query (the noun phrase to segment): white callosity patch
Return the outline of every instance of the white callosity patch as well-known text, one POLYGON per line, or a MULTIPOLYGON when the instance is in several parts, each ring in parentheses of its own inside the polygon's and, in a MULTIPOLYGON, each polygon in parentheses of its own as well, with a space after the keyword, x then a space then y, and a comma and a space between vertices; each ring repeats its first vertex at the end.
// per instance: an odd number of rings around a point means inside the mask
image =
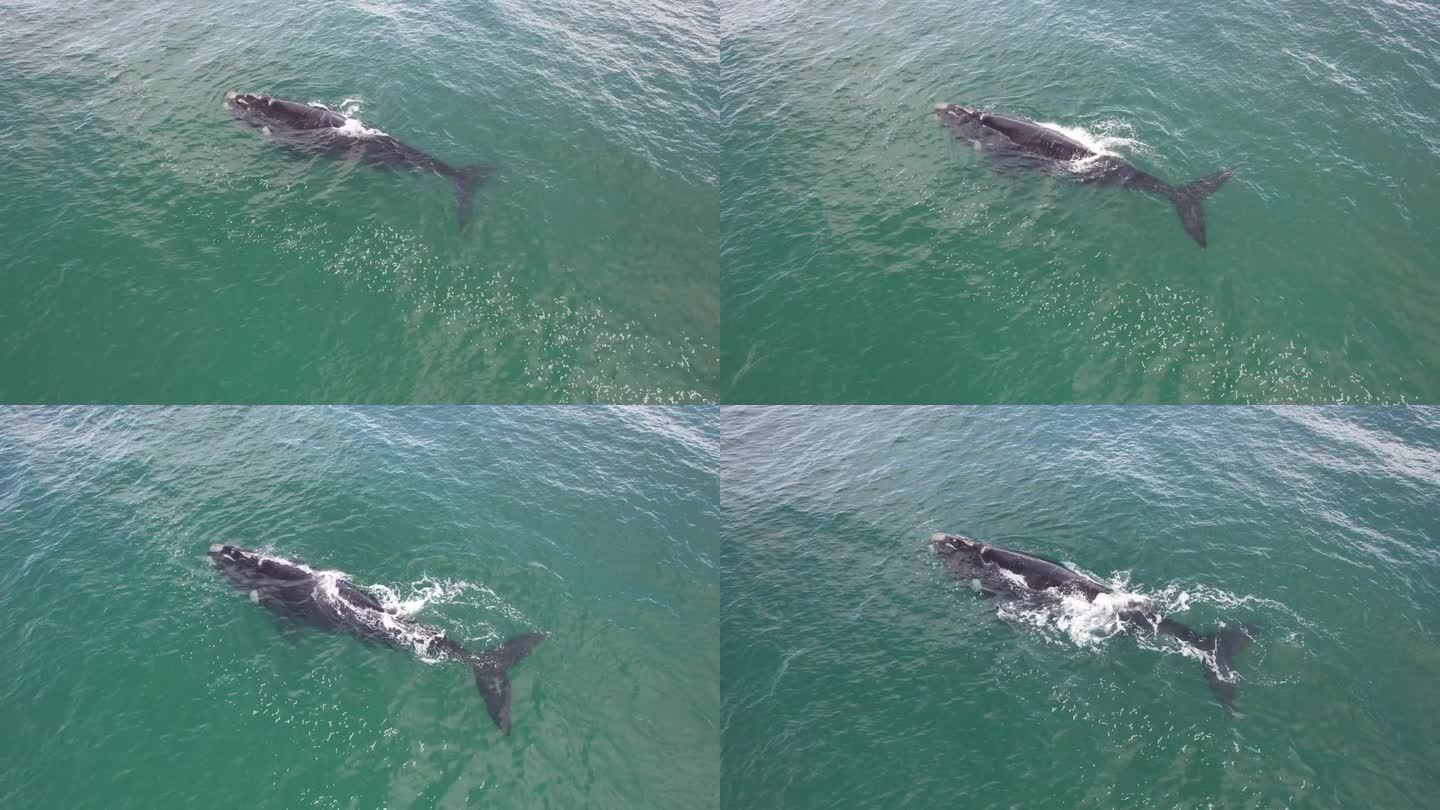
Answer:
POLYGON ((258 590, 252 589, 248 594, 250 601, 258 605, 260 601, 260 595, 258 590))

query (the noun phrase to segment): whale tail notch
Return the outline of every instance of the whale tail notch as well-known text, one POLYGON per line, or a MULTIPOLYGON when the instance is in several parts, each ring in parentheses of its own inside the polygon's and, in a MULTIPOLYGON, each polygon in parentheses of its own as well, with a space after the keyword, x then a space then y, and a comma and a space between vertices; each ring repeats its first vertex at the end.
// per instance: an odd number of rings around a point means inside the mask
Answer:
POLYGON ((485 701, 489 715, 502 732, 508 736, 511 730, 510 711, 511 684, 506 672, 528 654, 546 638, 545 633, 531 632, 510 639, 500 646, 488 649, 470 658, 477 686, 485 701))
POLYGON ((1258 624, 1230 625, 1213 635, 1202 636, 1197 646, 1214 654, 1214 664, 1206 666, 1206 676, 1209 687, 1217 700, 1230 716, 1235 716, 1236 675, 1233 662, 1236 655, 1248 648, 1261 629, 1258 624))
POLYGON ((490 162, 480 162, 455 169, 451 175, 451 179, 455 186, 459 224, 462 232, 466 230, 472 217, 475 192, 499 171, 498 165, 490 162))
POLYGON ((1214 194, 1224 182, 1233 176, 1233 170, 1225 169, 1177 188, 1171 188, 1169 196, 1176 208, 1185 230, 1197 243, 1203 249, 1206 245, 1205 215, 1202 205, 1203 200, 1214 194))

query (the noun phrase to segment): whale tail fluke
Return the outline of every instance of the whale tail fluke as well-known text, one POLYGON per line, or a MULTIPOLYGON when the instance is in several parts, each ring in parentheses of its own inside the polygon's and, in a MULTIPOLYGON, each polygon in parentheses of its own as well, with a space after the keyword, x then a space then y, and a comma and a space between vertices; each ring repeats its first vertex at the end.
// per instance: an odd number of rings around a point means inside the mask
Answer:
POLYGON ((488 649, 472 657, 470 661, 473 667, 477 686, 485 701, 489 715, 505 736, 511 732, 510 710, 510 699, 511 689, 507 671, 543 641, 545 637, 544 633, 530 632, 510 639, 500 646, 488 649))
POLYGON ((482 162, 455 169, 451 175, 456 190, 458 218, 461 232, 466 231, 472 215, 475 191, 486 183, 499 169, 498 164, 482 162))
POLYGON ((1214 653, 1214 664, 1205 666, 1207 681, 1213 694, 1230 716, 1236 715, 1235 706, 1236 676, 1234 665, 1234 656, 1248 648, 1261 629, 1259 625, 1246 624, 1226 627, 1216 634, 1202 637, 1198 647, 1214 653))
POLYGON ((1172 188, 1169 195, 1176 208, 1185 230, 1203 249, 1206 245, 1205 216, 1202 204, 1203 200, 1214 194, 1224 182, 1233 176, 1233 170, 1226 169, 1177 188, 1172 188))

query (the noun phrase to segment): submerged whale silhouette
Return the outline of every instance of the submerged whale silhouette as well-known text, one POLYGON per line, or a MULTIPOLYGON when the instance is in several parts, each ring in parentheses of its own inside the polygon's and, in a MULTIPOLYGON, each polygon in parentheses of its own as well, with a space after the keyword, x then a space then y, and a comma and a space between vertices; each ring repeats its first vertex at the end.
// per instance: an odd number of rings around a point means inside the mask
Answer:
MULTIPOLYGON (((1097 595, 1114 593, 1112 589, 1056 562, 1025 553, 987 544, 959 535, 936 533, 931 538, 930 550, 944 561, 945 566, 958 578, 979 586, 978 591, 987 597, 1024 600, 1038 604, 1056 603, 1065 594, 1081 595, 1091 602, 1097 595)), ((1169 635, 1214 658, 1205 664, 1207 682, 1216 699, 1228 714, 1234 715, 1236 674, 1233 664, 1234 656, 1249 646, 1259 627, 1255 625, 1228 626, 1213 634, 1202 634, 1177 621, 1140 608, 1127 608, 1120 611, 1119 618, 1132 631, 1169 635)))
POLYGON ((297 151, 358 160, 380 170, 429 171, 449 179, 454 185, 460 229, 465 230, 471 218, 475 191, 499 169, 495 164, 486 162, 454 167, 381 131, 369 128, 357 121, 322 106, 273 98, 262 94, 229 92, 225 93, 224 106, 236 117, 262 130, 268 138, 283 146, 297 151))
POLYGON ((1227 169, 1179 187, 1172 186, 1135 168, 1120 158, 1098 154, 1082 143, 1058 131, 1027 120, 993 114, 953 104, 936 104, 933 111, 944 126, 955 135, 998 157, 1025 157, 1038 160, 1050 168, 1083 160, 1067 173, 1079 182, 1113 186, 1152 193, 1170 200, 1174 205, 1185 230, 1202 249, 1207 245, 1205 214, 1201 203, 1234 174, 1227 169))
POLYGON ((300 618, 322 627, 434 657, 469 663, 490 717, 505 735, 511 734, 510 708, 511 692, 507 671, 545 639, 543 633, 533 632, 517 636, 496 647, 472 654, 440 631, 392 614, 372 595, 336 572, 316 571, 301 563, 230 545, 212 544, 207 552, 213 564, 237 589, 248 590, 251 600, 279 614, 300 618))

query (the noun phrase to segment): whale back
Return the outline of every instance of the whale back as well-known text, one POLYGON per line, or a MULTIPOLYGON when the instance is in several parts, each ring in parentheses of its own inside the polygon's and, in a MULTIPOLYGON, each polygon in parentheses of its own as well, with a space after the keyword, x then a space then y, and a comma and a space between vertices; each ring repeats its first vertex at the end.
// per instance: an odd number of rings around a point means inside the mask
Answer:
POLYGON ((1098 594, 1113 592, 1109 588, 1059 563, 1029 554, 986 545, 981 555, 984 560, 1023 577, 1027 586, 1036 591, 1053 588, 1082 592, 1092 599, 1098 594))
POLYGON ((1092 156, 1096 154, 1082 143, 1058 131, 1030 121, 986 113, 982 113, 979 117, 981 123, 988 128, 1004 135, 1011 141, 1028 152, 1059 160, 1072 160, 1092 156))
POLYGON ((286 125, 295 129, 314 129, 337 128, 344 126, 346 122, 345 117, 326 108, 294 101, 269 98, 267 111, 270 117, 278 119, 286 125))

